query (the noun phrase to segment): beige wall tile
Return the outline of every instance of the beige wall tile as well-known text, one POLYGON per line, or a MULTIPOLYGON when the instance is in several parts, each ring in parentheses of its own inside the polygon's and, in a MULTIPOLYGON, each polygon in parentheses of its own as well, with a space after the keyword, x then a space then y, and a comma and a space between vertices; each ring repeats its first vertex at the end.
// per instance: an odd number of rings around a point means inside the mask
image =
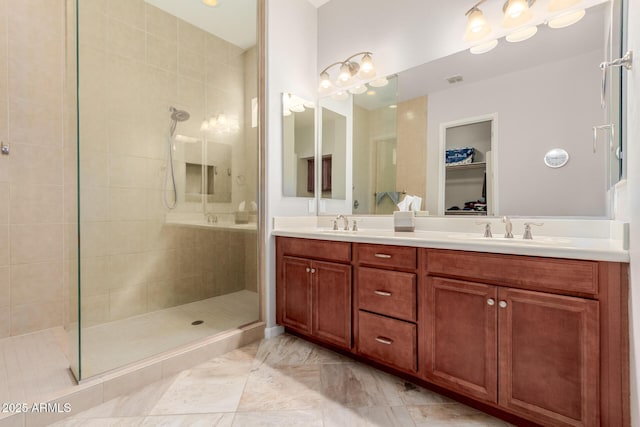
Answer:
MULTIPOLYGON (((128 58, 136 60, 144 60, 145 56, 145 35, 144 31, 115 19, 109 18, 107 24, 107 52, 128 58)), ((132 0, 137 2, 139 0, 132 0)))
POLYGON ((169 40, 161 38, 148 34, 146 39, 147 43, 146 59, 147 64, 175 73, 177 72, 178 56, 178 49, 175 40, 169 40))
POLYGON ((63 155, 62 148, 57 148, 23 144, 13 144, 11 148, 11 160, 8 162, 9 166, 10 182, 23 185, 29 184, 40 185, 43 183, 50 185, 63 185, 63 155))
POLYGON ((169 40, 173 41, 177 41, 177 33, 178 19, 174 16, 156 7, 146 3, 146 29, 149 34, 169 40))
POLYGON ((10 283, 10 267, 6 266, 4 267, 0 267, 0 307, 9 306, 11 302, 10 283))
POLYGON ((109 277, 109 261, 108 257, 84 257, 81 261, 82 296, 94 296, 107 294, 110 286, 109 277))
POLYGON ((142 252, 148 248, 148 229, 145 222, 137 221, 114 221, 110 223, 110 238, 109 253, 114 255, 118 254, 142 252))
POLYGON ((207 36, 206 32, 183 20, 178 20, 178 43, 181 50, 184 49, 189 50, 202 57, 204 57, 205 49, 205 41, 207 36))
POLYGON ((229 44, 224 40, 211 34, 207 34, 205 44, 206 54, 205 52, 206 61, 214 63, 225 64, 227 63, 227 58, 228 58, 226 45, 229 44))
POLYGON ((109 236, 110 228, 108 222, 89 222, 87 223, 82 223, 80 227, 81 233, 81 240, 80 245, 81 253, 81 257, 87 257, 104 256, 108 255, 109 241, 109 236))
POLYGON ((124 288, 111 290, 109 296, 110 320, 122 319, 147 312, 147 303, 146 286, 138 286, 140 287, 124 288))
POLYGON ((43 223, 59 223, 63 221, 63 187, 51 185, 29 185, 11 184, 10 195, 10 219, 12 224, 43 223))
POLYGON ((81 149, 80 156, 80 188, 82 189, 94 187, 107 187, 109 182, 108 165, 109 165, 108 158, 104 153, 86 150, 81 149))
POLYGON ((120 290, 139 286, 149 281, 149 278, 144 268, 147 258, 145 253, 137 253, 135 254, 122 254, 110 256, 108 261, 109 279, 109 287, 113 289, 120 290))
POLYGON ((81 217, 81 221, 85 222, 101 221, 105 221, 109 220, 109 187, 92 187, 90 188, 83 188, 81 191, 81 208, 80 213, 81 217))
POLYGON ((144 220, 147 216, 147 195, 145 189, 134 189, 112 188, 110 191, 110 199, 109 206, 111 219, 117 221, 144 220))
POLYGON ((9 223, 9 208, 10 204, 9 203, 10 198, 9 183, 0 183, 0 225, 4 225, 9 223))
MULTIPOLYGON (((177 65, 175 70, 170 72, 164 69, 160 69, 148 64, 145 72, 147 79, 147 91, 146 95, 150 103, 154 103, 163 106, 175 103, 177 98, 177 65)), ((166 108, 162 108, 163 111, 153 112, 153 116, 158 118, 158 124, 162 122, 166 123, 168 114, 166 108)), ((156 126, 154 123, 146 123, 150 128, 144 133, 149 138, 152 134, 149 130, 155 130, 156 126)), ((167 124, 161 127, 164 134, 166 135, 167 124)))
POLYGON ((22 305, 11 306, 11 335, 17 335, 62 325, 63 321, 63 306, 64 302, 61 297, 59 300, 44 302, 40 302, 22 305))
MULTIPOLYGON (((204 111, 205 107, 205 87, 203 82, 180 76, 178 79, 178 101, 180 104, 187 105, 192 109, 196 111, 204 111)), ((182 127, 184 127, 195 124, 199 131, 200 121, 195 119, 192 123, 184 122, 182 127)))
POLYGON ((145 29, 145 4, 143 0, 109 0, 107 3, 107 14, 111 17, 116 18, 140 29, 145 29))
POLYGON ((10 336, 11 328, 11 311, 9 306, 0 306, 0 339, 10 336))
POLYGON ((174 287, 174 283, 167 280, 151 283, 147 285, 148 309, 150 311, 158 310, 174 306, 177 304, 176 292, 174 287))
POLYGON ((181 76, 188 77, 200 81, 204 81, 205 69, 204 59, 202 55, 190 50, 188 50, 180 46, 178 52, 178 74, 181 76))
POLYGON ((15 265, 11 265, 11 305, 14 306, 40 302, 50 302, 62 299, 63 285, 63 264, 61 260, 52 262, 23 264, 15 265))
POLYGON ((143 158, 130 156, 119 156, 115 155, 110 157, 109 162, 109 186, 112 188, 145 188, 147 179, 147 160, 143 158))
POLYGON ((0 225, 0 266, 9 265, 10 242, 9 235, 9 225, 0 225))
POLYGON ((106 11, 106 0, 100 0, 105 3, 104 8, 95 4, 96 2, 92 0, 79 2, 78 16, 79 14, 78 22, 80 38, 80 43, 84 45, 88 45, 102 50, 106 49, 107 18, 106 11))
MULTIPOLYGON (((10 50, 9 67, 9 96, 14 103, 20 100, 25 102, 10 106, 10 119, 11 126, 21 126, 21 129, 11 129, 11 138, 17 140, 24 140, 36 144, 38 139, 52 138, 52 135, 46 135, 45 130, 56 131, 56 138, 61 130, 61 119, 62 109, 59 101, 63 96, 63 68, 62 57, 44 58, 42 62, 33 63, 33 58, 23 58, 21 53, 10 50), (31 129, 22 129, 26 125, 31 129), (28 134, 29 130, 34 134, 28 134)), ((47 55, 51 55, 61 51, 58 47, 52 52, 42 52, 47 55)), ((58 40, 59 44, 63 40, 58 40)))
POLYGON ((32 225, 11 225, 11 263, 16 264, 55 260, 62 260, 63 240, 63 224, 36 224, 32 225))
POLYGON ((150 137, 145 131, 145 127, 141 120, 126 120, 110 120, 107 131, 108 139, 108 146, 112 155, 121 155, 143 157, 147 157, 147 141, 150 137))
POLYGON ((103 294, 82 296, 82 302, 81 306, 82 312, 82 327, 88 327, 104 323, 109 321, 109 296, 107 292, 103 294))
POLYGON ((66 260, 77 259, 78 255, 78 230, 77 223, 64 223, 64 236, 63 259, 66 260))

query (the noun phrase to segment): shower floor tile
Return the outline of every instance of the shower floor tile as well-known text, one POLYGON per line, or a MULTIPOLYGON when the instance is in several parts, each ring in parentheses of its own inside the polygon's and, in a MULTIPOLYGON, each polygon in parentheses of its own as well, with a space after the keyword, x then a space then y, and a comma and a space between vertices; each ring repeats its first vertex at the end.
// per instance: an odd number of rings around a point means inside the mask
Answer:
POLYGON ((82 330, 82 376, 86 378, 121 367, 209 336, 259 320, 259 302, 257 293, 244 290, 133 317, 89 327, 82 330), (191 323, 201 319, 201 324, 195 326, 191 323))
POLYGON ((65 354, 64 345, 62 338, 65 334, 63 328, 60 327, 23 335, 1 339, 0 344, 0 402, 36 402, 61 390, 77 384, 69 369, 69 363, 65 354))

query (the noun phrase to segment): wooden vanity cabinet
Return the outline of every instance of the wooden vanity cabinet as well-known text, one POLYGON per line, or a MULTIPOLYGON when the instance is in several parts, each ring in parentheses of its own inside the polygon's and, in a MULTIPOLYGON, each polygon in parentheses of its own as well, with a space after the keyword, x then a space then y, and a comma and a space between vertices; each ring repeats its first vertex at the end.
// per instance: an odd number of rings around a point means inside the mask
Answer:
POLYGON ((350 264, 350 243, 298 239, 278 238, 276 247, 277 259, 277 286, 276 317, 279 324, 303 334, 311 336, 321 341, 350 350, 352 342, 351 324, 352 286, 352 268, 350 264))
MULTIPOLYGON (((597 262, 553 259, 550 266, 546 259, 514 257, 514 261, 527 262, 530 269, 530 277, 511 276, 513 264, 498 270, 491 270, 492 263, 501 257, 508 262, 508 255, 460 253, 469 267, 460 269, 444 268, 456 254, 451 251, 432 250, 425 253, 426 296, 424 332, 425 378, 429 381, 465 395, 494 404, 513 413, 546 426, 600 426, 599 415, 600 348, 599 343, 599 300, 507 287, 510 282, 520 287, 523 280, 531 281, 531 287, 548 288, 558 285, 564 274, 573 268, 579 273, 597 268, 597 262), (483 265, 490 267, 481 274, 499 282, 500 286, 478 282, 473 271, 483 265), (560 267, 558 275, 552 275, 553 263, 560 267)), ((597 289, 597 275, 578 275, 576 282, 566 287, 582 290, 597 289)))

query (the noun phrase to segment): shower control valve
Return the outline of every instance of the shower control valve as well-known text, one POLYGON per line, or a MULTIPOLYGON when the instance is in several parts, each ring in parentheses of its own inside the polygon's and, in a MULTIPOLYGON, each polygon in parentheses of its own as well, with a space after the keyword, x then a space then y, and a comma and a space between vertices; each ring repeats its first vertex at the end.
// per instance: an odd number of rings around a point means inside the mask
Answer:
POLYGON ((10 149, 8 145, 7 145, 3 142, 1 142, 0 145, 0 151, 2 155, 9 155, 10 153, 10 149))

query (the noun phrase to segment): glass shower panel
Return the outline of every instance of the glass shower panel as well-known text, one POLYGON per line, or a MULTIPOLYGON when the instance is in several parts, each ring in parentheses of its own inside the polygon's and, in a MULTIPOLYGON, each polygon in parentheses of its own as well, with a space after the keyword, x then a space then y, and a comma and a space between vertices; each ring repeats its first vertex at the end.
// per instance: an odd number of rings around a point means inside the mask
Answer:
POLYGON ((256 0, 223 3, 214 9, 198 1, 129 0, 125 2, 78 0, 80 211, 80 297, 81 379, 104 373, 206 337, 259 320, 257 273, 257 178, 258 134, 251 117, 252 99, 257 98, 256 0), (241 32, 230 31, 229 23, 241 32))

